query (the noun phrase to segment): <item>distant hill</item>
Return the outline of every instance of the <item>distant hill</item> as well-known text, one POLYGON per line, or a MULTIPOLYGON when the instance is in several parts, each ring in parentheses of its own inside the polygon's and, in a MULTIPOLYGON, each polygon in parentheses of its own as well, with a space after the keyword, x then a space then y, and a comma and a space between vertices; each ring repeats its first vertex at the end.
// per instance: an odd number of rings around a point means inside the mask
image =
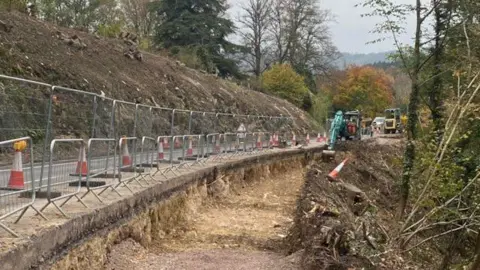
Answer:
POLYGON ((343 69, 347 66, 352 64, 357 65, 362 65, 373 64, 381 62, 390 62, 387 57, 393 52, 391 51, 389 52, 385 52, 373 53, 363 54, 341 53, 342 55, 335 63, 335 64, 339 69, 343 69))

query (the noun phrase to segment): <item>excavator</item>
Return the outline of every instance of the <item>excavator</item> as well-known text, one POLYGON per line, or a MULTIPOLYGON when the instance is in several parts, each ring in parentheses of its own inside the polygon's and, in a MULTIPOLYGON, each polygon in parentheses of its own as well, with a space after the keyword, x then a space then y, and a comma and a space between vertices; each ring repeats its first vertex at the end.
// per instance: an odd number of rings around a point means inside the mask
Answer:
POLYGON ((344 113, 340 110, 341 111, 337 111, 332 121, 329 133, 329 137, 328 146, 327 150, 324 150, 322 156, 328 159, 333 159, 335 155, 335 151, 334 150, 337 140, 361 140, 361 130, 362 116, 359 110, 353 111, 348 111, 344 113))

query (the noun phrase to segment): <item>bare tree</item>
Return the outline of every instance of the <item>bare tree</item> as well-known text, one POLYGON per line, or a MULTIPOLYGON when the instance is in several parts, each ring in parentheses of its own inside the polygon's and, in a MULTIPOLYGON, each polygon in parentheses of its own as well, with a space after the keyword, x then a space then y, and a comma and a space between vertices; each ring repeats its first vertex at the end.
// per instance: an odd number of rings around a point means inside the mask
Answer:
POLYGON ((154 21, 154 13, 150 11, 149 6, 151 2, 150 0, 121 0, 122 9, 127 22, 127 26, 132 29, 138 36, 143 37, 151 36, 150 35, 153 29, 154 21))
POLYGON ((241 33, 245 46, 248 50, 249 57, 244 60, 250 65, 255 76, 259 77, 264 68, 264 57, 266 48, 265 47, 267 41, 266 34, 271 22, 272 0, 249 0, 247 4, 242 7, 244 14, 239 18, 239 22, 242 26, 243 29, 241 33))
POLYGON ((329 12, 320 8, 317 0, 276 0, 273 2, 272 23, 270 30, 272 47, 276 49, 273 55, 274 61, 279 63, 288 62, 294 65, 317 72, 326 70, 337 57, 338 59, 338 53, 331 40, 327 24, 330 19, 329 12))
POLYGON ((299 66, 307 68, 316 73, 323 73, 331 70, 334 60, 338 59, 340 55, 330 38, 330 34, 327 23, 330 18, 329 12, 321 10, 317 10, 317 16, 308 17, 305 22, 305 26, 300 29, 300 37, 297 42, 295 54, 296 54, 293 58, 294 63, 299 66))
POLYGON ((284 44, 287 36, 285 32, 286 28, 284 24, 283 13, 284 15, 283 8, 283 2, 287 1, 289 0, 273 0, 273 6, 271 19, 272 19, 271 23, 270 34, 271 43, 275 49, 271 54, 272 62, 275 61, 282 62, 282 57, 284 54, 284 44))

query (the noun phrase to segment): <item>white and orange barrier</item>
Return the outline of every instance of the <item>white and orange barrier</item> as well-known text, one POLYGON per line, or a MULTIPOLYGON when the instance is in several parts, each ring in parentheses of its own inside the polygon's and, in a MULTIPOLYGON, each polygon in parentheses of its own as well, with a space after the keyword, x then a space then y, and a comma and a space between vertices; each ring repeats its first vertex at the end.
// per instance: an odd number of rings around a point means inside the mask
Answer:
POLYGON ((26 141, 21 140, 23 141, 19 141, 15 142, 13 147, 15 151, 14 154, 14 158, 11 171, 10 174, 8 185, 7 187, 10 189, 17 190, 23 190, 25 187, 25 182, 23 169, 22 162, 22 151, 24 151, 25 150, 27 145, 26 141))
POLYGON ((328 174, 327 178, 332 181, 336 181, 338 176, 338 175, 344 166, 348 159, 347 157, 346 159, 341 162, 335 169, 328 174))

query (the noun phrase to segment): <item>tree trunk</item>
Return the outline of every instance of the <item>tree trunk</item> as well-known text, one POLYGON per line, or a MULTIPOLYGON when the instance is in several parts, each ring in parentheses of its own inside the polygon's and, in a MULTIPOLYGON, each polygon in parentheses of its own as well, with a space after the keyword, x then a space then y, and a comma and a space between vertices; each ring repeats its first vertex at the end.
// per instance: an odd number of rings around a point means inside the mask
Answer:
POLYGON ((475 248, 476 255, 475 259, 473 263, 470 268, 470 270, 476 270, 480 269, 480 232, 477 237, 476 244, 476 250, 475 248))
POLYGON ((261 63, 262 57, 260 45, 260 41, 259 43, 255 45, 255 68, 254 72, 256 77, 258 78, 261 74, 261 63))
POLYGON ((419 83, 420 61, 421 54, 420 53, 420 44, 422 33, 421 27, 422 23, 421 10, 421 0, 416 0, 416 27, 414 51, 413 58, 414 56, 414 62, 413 69, 411 73, 412 87, 412 91, 410 95, 408 118, 408 121, 406 129, 407 135, 407 144, 406 146, 403 164, 403 170, 401 188, 401 197, 400 206, 398 210, 398 218, 402 220, 408 200, 410 188, 410 181, 415 159, 415 143, 418 117, 417 112, 418 108, 420 87, 419 83))
POLYGON ((437 145, 440 144, 444 132, 443 105, 442 99, 443 95, 443 86, 442 71, 441 67, 444 48, 442 40, 442 33, 445 29, 445 25, 443 7, 437 3, 441 0, 437 0, 433 2, 436 6, 434 11, 435 19, 435 44, 433 50, 433 59, 432 86, 429 90, 429 101, 434 127, 435 141, 437 145))

